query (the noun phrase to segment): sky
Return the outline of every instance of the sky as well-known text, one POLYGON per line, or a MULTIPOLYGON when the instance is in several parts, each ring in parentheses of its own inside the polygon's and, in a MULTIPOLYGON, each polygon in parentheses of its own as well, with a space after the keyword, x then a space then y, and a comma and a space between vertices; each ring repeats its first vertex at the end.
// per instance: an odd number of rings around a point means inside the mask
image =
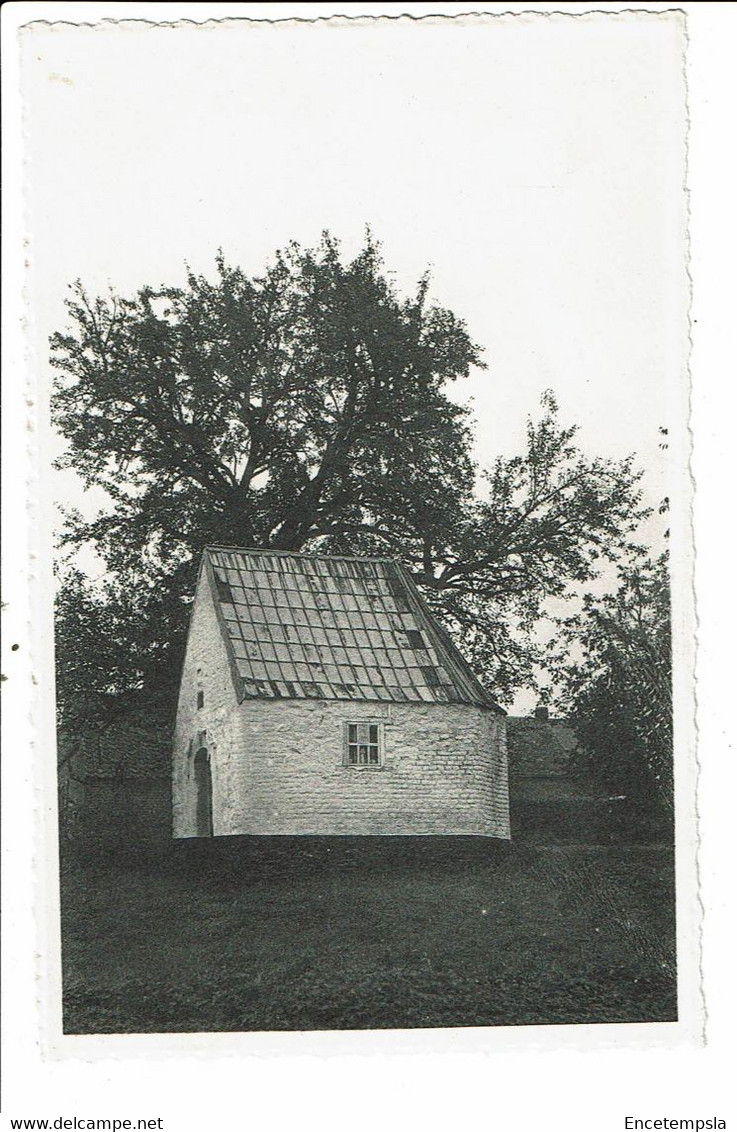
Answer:
MULTIPOLYGON (((26 205, 32 338, 42 395, 48 379, 46 341, 66 321, 63 303, 68 283, 79 277, 91 293, 184 282, 185 265, 211 274, 217 249, 252 274, 289 240, 314 245, 325 227, 342 240, 347 253, 359 250, 367 223, 382 243, 399 290, 410 290, 429 266, 432 297, 465 319, 488 364, 459 385, 453 396, 474 403, 480 464, 522 450, 526 416, 536 413, 543 390, 554 389, 564 422, 579 424, 579 445, 590 455, 621 457, 634 452, 645 471, 645 497, 654 504, 673 491, 686 441, 687 278, 685 269, 684 106, 679 16, 663 15, 547 16, 264 24, 241 20, 197 27, 127 24, 87 26, 32 25, 22 33, 26 147, 26 205), (671 450, 658 448, 660 426, 670 428, 671 450)), ((91 508, 71 473, 55 474, 51 490, 57 499, 91 508)), ((661 539, 662 520, 647 531, 655 544, 661 539)), ((49 437, 49 452, 59 451, 59 439, 49 437)))

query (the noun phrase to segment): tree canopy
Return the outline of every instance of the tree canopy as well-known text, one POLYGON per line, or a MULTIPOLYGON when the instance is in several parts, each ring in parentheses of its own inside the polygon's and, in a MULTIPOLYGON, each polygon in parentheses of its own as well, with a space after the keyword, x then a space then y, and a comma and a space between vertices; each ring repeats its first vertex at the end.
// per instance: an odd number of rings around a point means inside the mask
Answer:
POLYGON ((63 566, 57 625, 61 699, 111 695, 176 678, 198 556, 206 544, 392 556, 405 564, 483 677, 502 700, 529 677, 537 656, 530 634, 546 600, 593 576, 602 558, 614 559, 631 539, 644 512, 633 462, 585 458, 575 445, 576 427, 561 427, 553 394, 545 395, 539 421, 529 421, 524 451, 483 471, 474 466, 471 410, 451 400, 452 383, 485 364, 462 319, 430 300, 428 277, 423 277, 410 297, 398 294, 371 234, 356 258, 346 261, 336 240, 326 233, 315 249, 290 244, 260 276, 250 277, 218 255, 214 279, 188 273, 185 287, 145 287, 132 297, 93 297, 77 282, 68 303, 70 327, 52 337, 52 362, 57 371, 53 422, 69 443, 60 465, 74 469, 86 486, 104 487, 110 504, 92 520, 68 512, 61 547, 70 553, 89 542, 108 566, 105 581, 94 586, 69 564, 63 566), (108 661, 93 645, 106 634, 111 644, 108 661))
POLYGON ((199 551, 205 538, 240 545, 296 550, 315 537, 377 535, 389 545, 428 528, 470 490, 473 471, 468 455, 468 412, 449 401, 444 387, 481 360, 462 323, 448 311, 428 305, 426 279, 411 299, 398 299, 382 271, 378 246, 370 239, 359 256, 344 267, 335 241, 326 236, 316 252, 290 246, 260 278, 250 279, 218 257, 215 282, 189 273, 187 289, 142 289, 134 299, 89 299, 79 283, 69 308, 77 333, 53 336, 54 364, 63 375, 55 399, 55 423, 70 443, 63 463, 107 490, 115 504, 113 511, 74 537, 91 537, 111 560, 152 547, 160 557, 177 562, 182 550, 199 551))
POLYGON ((581 611, 561 622, 562 642, 570 647, 574 655, 564 670, 561 706, 574 724, 580 746, 580 758, 606 788, 638 807, 654 807, 673 815, 673 757, 670 594, 667 554, 655 560, 640 555, 620 564, 618 589, 602 598, 586 597, 581 611))

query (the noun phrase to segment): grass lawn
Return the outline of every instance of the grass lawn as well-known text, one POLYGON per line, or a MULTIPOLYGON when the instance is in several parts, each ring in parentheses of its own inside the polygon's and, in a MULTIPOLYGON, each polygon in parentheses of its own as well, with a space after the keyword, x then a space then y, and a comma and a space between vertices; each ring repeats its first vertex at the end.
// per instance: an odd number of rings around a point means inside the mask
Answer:
POLYGON ((65 1032, 84 1033, 431 1027, 672 1020, 676 1017, 673 869, 672 852, 665 846, 506 845, 481 839, 228 838, 205 843, 178 844, 160 863, 110 861, 91 866, 68 862, 62 873, 62 901, 65 1032))

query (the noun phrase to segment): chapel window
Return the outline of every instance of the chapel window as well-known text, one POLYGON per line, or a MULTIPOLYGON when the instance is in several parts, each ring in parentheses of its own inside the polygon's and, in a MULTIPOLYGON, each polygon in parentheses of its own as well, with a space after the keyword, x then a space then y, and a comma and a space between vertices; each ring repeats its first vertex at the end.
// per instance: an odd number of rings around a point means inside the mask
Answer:
POLYGON ((382 728, 379 722, 348 722, 345 729, 345 749, 344 754, 345 764, 349 766, 380 766, 382 762, 382 728))

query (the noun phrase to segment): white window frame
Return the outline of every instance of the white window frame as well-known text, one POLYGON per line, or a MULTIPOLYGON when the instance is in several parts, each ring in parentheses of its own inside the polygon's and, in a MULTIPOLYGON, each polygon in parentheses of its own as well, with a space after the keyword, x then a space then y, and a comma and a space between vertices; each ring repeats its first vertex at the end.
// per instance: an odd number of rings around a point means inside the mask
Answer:
POLYGON ((371 718, 373 719, 354 719, 345 721, 343 725, 343 757, 342 762, 344 767, 351 770, 378 770, 384 768, 384 729, 382 720, 371 718), (363 746, 369 747, 376 746, 378 758, 378 762, 351 762, 351 747, 359 748, 363 746), (368 738, 362 744, 360 729, 365 727, 367 729, 371 727, 377 727, 377 740, 376 744, 371 743, 368 738), (351 742, 351 733, 350 729, 356 727, 356 742, 351 742))

